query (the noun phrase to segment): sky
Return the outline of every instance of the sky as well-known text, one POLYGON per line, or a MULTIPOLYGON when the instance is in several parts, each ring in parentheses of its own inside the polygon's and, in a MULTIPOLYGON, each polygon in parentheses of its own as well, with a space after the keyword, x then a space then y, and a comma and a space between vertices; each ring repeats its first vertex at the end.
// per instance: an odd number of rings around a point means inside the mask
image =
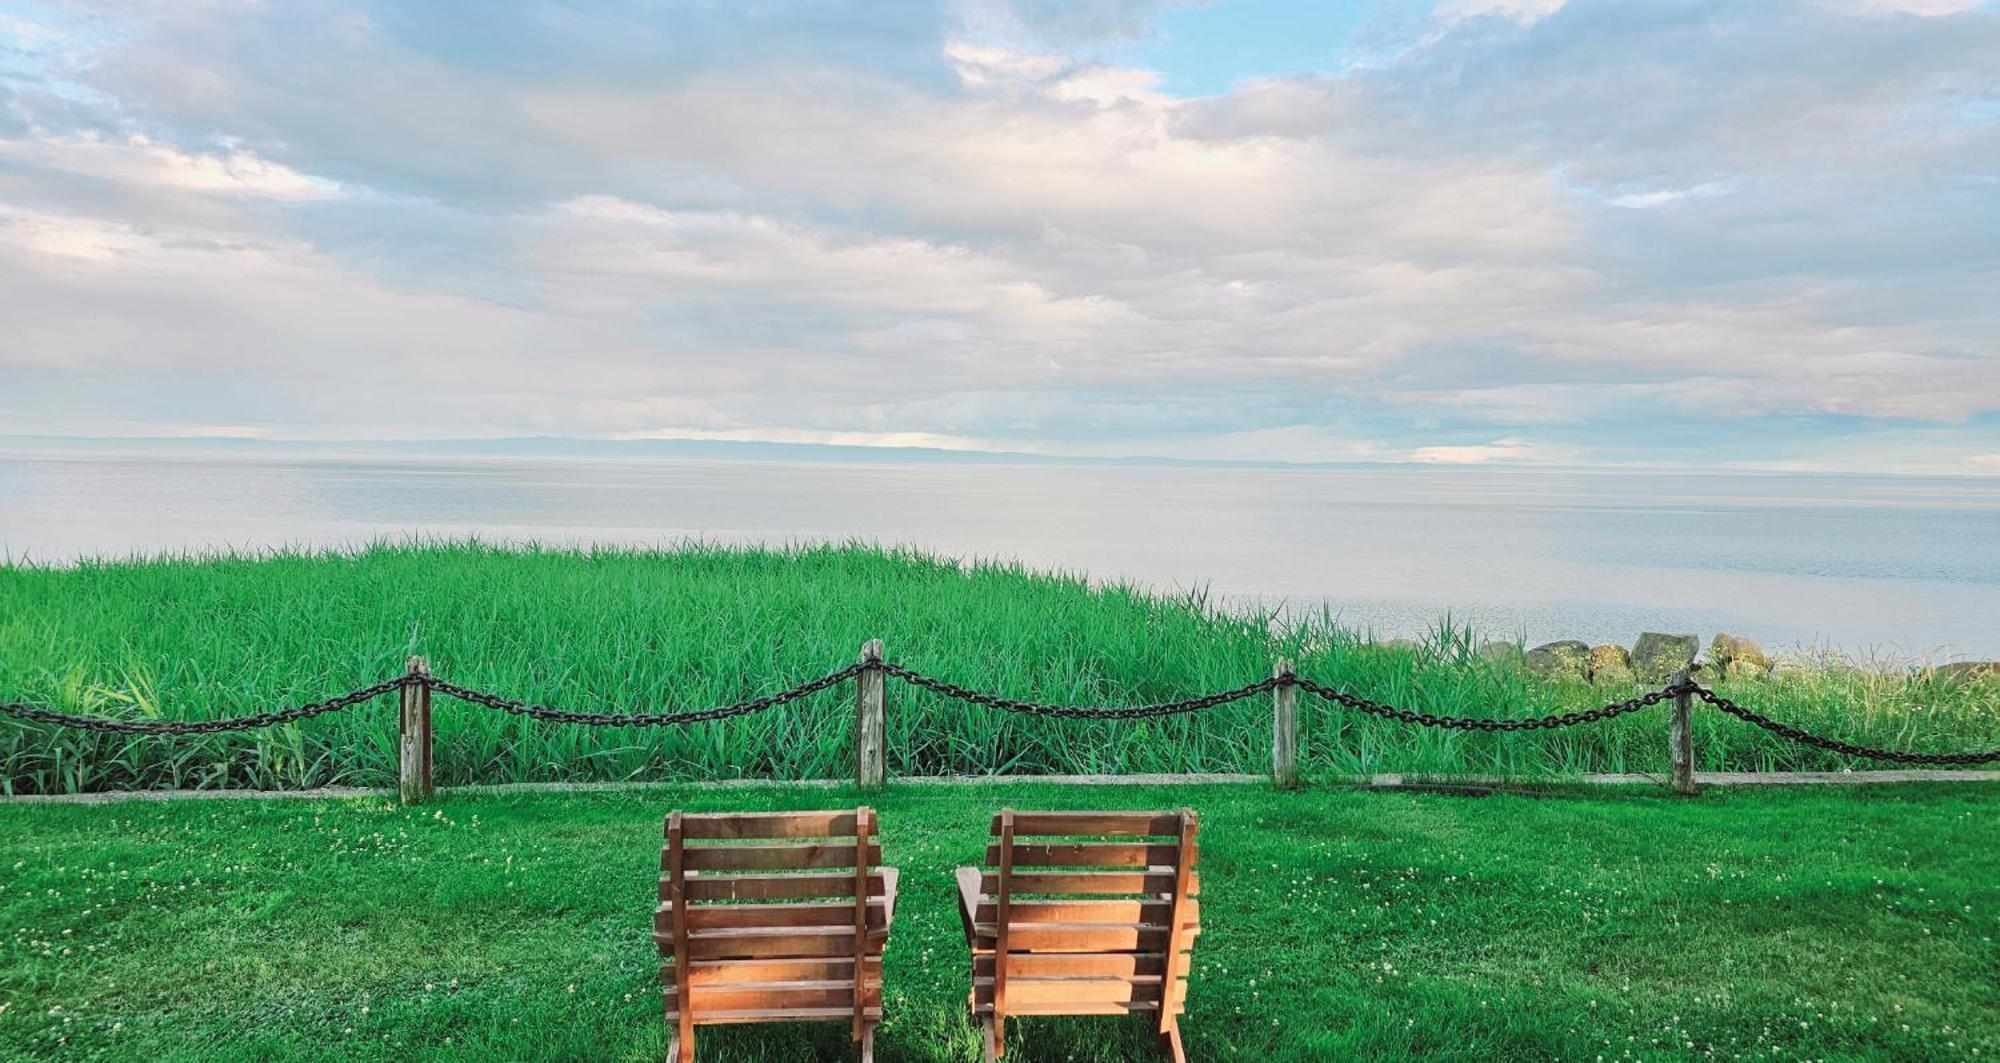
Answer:
POLYGON ((1978 0, 1446 0, 1431 2, 1017 0, 584 4, 186 0, 0 3, 0 434, 353 440, 551 436, 899 445, 1100 457, 1590 465, 2000 475, 2000 6, 1978 0))

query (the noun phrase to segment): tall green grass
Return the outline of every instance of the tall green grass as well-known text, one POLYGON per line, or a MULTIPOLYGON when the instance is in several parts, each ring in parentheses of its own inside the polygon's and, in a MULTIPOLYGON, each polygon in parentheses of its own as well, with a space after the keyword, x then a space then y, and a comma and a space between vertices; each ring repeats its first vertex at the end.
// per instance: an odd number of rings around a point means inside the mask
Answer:
MULTIPOLYGON (((780 690, 854 660, 863 641, 882 637, 893 660, 976 689, 1038 701, 1097 704, 1171 700, 1268 676, 1273 657, 1293 657, 1302 673, 1394 705, 1435 713, 1533 715, 1598 705, 1636 690, 1538 682, 1475 653, 1473 633, 1444 626, 1419 650, 1373 645, 1324 616, 1284 617, 1223 611, 1199 593, 1168 597, 1064 574, 859 545, 748 549, 692 543, 661 550, 512 548, 457 542, 379 545, 352 553, 306 552, 97 561, 62 568, 0 567, 0 698, 76 713, 190 719, 240 715, 322 698, 399 673, 408 655, 427 655, 436 673, 464 685, 577 710, 633 711, 704 707, 780 690)), ((845 685, 792 705, 735 720, 673 728, 589 728, 538 723, 440 697, 436 702, 437 782, 845 776, 852 771, 853 687, 845 685)), ((0 720, 0 783, 11 792, 65 792, 133 787, 294 787, 391 784, 395 772, 393 699, 277 729, 204 737, 105 736, 0 720)), ((1269 765, 1269 701, 1258 697, 1189 717, 1124 722, 1056 721, 971 707, 891 682, 887 750, 892 774, 1261 771, 1269 765)), ((1358 716, 1302 697, 1302 761, 1307 772, 1424 771, 1540 775, 1666 769, 1664 709, 1573 730, 1506 735, 1426 730, 1358 716)), ((1824 672, 1729 687, 1732 696, 1779 719, 1850 740, 1902 749, 1952 751, 2000 746, 2000 692, 1991 683, 1944 686, 1923 676, 1824 672)), ((1835 769, 1863 764, 1788 743, 1707 710, 1696 713, 1700 766, 1712 769, 1835 769)))

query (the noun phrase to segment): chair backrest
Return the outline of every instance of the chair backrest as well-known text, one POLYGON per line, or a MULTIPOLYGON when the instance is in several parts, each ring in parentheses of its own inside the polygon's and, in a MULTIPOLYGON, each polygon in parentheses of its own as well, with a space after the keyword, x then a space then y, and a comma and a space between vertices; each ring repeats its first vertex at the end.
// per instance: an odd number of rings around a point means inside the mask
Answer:
POLYGON ((882 868, 875 813, 865 807, 849 811, 718 814, 672 813, 667 817, 655 925, 666 1011, 686 1036, 693 1024, 852 1018, 856 1038, 881 1018, 882 948, 887 938, 894 885, 894 870, 882 868))
POLYGON ((1158 1011, 1163 1030, 1184 1010, 1188 951, 1199 931, 1196 816, 1190 808, 1174 812, 1002 812, 994 817, 974 912, 974 1011, 1001 1020, 1011 1015, 1094 1014, 1158 1011))

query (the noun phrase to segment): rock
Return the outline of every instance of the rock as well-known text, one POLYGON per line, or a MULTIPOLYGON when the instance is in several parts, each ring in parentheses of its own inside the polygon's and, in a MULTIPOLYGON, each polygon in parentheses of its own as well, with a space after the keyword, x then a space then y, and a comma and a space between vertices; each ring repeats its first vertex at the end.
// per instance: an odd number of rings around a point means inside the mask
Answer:
POLYGON ((1423 648, 1422 644, 1416 640, 1404 638, 1396 638, 1377 643, 1381 648, 1406 651, 1419 654, 1423 648))
POLYGON ((1591 647, 1581 641, 1563 640, 1541 645, 1527 651, 1524 660, 1526 670, 1532 674, 1550 678, 1588 678, 1591 647))
POLYGON ((1690 665, 1699 649, 1699 640, 1695 634, 1665 634, 1653 632, 1642 632, 1631 652, 1633 670, 1639 679, 1649 682, 1664 682, 1675 672, 1690 665))
POLYGON ((1953 682, 2000 678, 2000 661, 1961 661, 1940 666, 1933 670, 1935 678, 1940 681, 1953 682))
POLYGON ((1770 666, 1762 665, 1740 659, 1733 659, 1726 662, 1716 674, 1729 681, 1762 679, 1770 677, 1774 672, 1770 666))
POLYGON ((1738 670, 1730 666, 1742 664, 1746 675, 1753 669, 1758 674, 1770 673, 1774 665, 1773 660, 1752 640, 1720 632, 1712 639, 1709 650, 1709 663, 1723 674, 1734 676, 1738 670))
POLYGON ((1606 644, 1592 647, 1589 652, 1590 677, 1594 683, 1629 684, 1634 680, 1630 656, 1623 646, 1606 644))
POLYGON ((1523 658, 1524 652, 1521 646, 1516 642, 1492 640, 1482 643, 1478 650, 1478 656, 1485 661, 1500 665, 1519 665, 1523 658))

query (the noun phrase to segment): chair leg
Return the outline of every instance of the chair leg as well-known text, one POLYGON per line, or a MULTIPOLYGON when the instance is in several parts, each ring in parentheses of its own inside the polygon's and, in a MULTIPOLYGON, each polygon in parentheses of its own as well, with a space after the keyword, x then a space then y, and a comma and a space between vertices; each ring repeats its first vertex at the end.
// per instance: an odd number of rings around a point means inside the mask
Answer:
POLYGON ((875 1027, 871 1025, 865 1028, 861 1038, 857 1045, 857 1053, 861 1063, 873 1063, 874 1057, 873 1053, 874 1045, 875 1027))
POLYGON ((684 1042, 677 1032, 671 1034, 664 1058, 664 1063, 692 1063, 694 1056, 694 1044, 691 1036, 684 1042))
POLYGON ((1174 1063, 1186 1063, 1186 1058, 1178 1026, 1174 1026, 1158 1033, 1160 1049, 1163 1055, 1174 1063))
POLYGON ((1000 1059, 1002 1048, 997 1038, 995 1023, 991 1017, 983 1017, 981 1021, 982 1032, 983 1056, 985 1063, 996 1063, 1000 1059))

